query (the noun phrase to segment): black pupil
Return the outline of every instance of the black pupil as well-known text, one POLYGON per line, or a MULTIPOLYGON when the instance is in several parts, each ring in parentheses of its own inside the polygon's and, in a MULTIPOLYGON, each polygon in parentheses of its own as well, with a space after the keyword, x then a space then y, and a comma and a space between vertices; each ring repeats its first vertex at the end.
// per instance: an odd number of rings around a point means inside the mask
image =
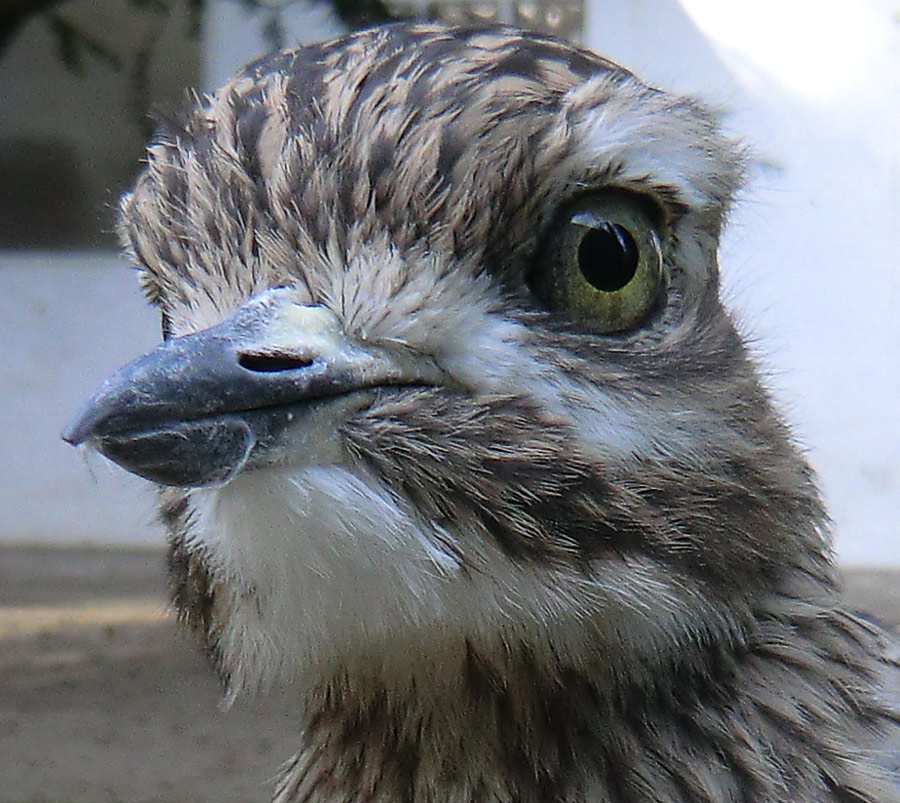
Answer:
POLYGON ((634 239, 628 230, 616 223, 604 222, 587 230, 578 246, 578 268, 589 284, 600 291, 609 292, 618 291, 627 285, 635 275, 639 260, 638 249, 634 239))

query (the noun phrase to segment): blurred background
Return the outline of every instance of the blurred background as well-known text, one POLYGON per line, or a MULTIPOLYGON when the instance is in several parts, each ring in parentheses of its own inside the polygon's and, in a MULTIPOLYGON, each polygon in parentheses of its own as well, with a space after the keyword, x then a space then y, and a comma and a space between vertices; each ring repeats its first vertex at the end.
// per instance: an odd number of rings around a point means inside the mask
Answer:
POLYGON ((265 800, 291 727, 283 697, 241 704, 227 714, 216 709, 217 685, 186 645, 178 644, 165 608, 161 534, 153 522, 153 496, 136 478, 62 444, 59 430, 109 371, 157 343, 160 324, 143 301, 131 270, 116 254, 113 231, 117 198, 132 182, 152 127, 151 112, 181 107, 187 87, 212 91, 245 62, 270 49, 324 38, 372 22, 408 17, 509 22, 578 40, 662 87, 696 95, 721 111, 725 128, 751 148, 751 171, 721 248, 724 295, 765 366, 767 380, 816 469, 833 518, 838 557, 849 573, 854 600, 894 622, 900 566, 900 255, 900 0, 470 0, 0 0, 0 322, 6 346, 0 353, 0 650, 0 801, 265 800))
POLYGON ((406 0, 336 0, 336 5, 291 0, 5 0, 0 12, 0 315, 7 342, 0 356, 0 409, 6 410, 1 430, 0 543, 158 544, 150 499, 139 481, 99 461, 89 461, 59 440, 60 428, 108 372, 158 341, 158 322, 141 300, 134 277, 115 254, 114 222, 117 197, 132 181, 152 126, 150 111, 180 108, 187 87, 213 90, 247 60, 273 47, 331 36, 347 27, 392 16, 423 15, 513 21, 574 37, 663 87, 698 95, 722 111, 727 130, 747 142, 755 160, 720 254, 726 297, 757 347, 773 389, 816 468, 834 520, 838 555, 848 565, 879 565, 900 563, 896 522, 900 521, 900 315, 900 265, 897 236, 900 213, 900 4, 897 0, 720 2, 713 0, 497 0, 415 7, 406 0))

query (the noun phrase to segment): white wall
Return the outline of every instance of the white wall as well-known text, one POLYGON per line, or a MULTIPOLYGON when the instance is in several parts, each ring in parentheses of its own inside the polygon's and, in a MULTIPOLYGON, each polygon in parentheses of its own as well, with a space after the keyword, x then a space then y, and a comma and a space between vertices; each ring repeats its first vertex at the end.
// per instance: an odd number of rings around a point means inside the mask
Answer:
MULTIPOLYGON (((900 563, 900 428, 897 424, 900 389, 900 262, 898 255, 900 116, 897 58, 900 48, 895 10, 884 0, 845 3, 846 11, 826 2, 718 2, 710 0, 607 0, 588 4, 587 42, 660 86, 696 93, 728 110, 726 125, 753 146, 759 160, 724 243, 722 261, 726 294, 764 358, 772 384, 817 469, 836 524, 838 554, 847 563, 900 563)), ((108 256, 28 257, 0 253, 0 310, 5 348, 0 355, 0 452, 4 457, 0 479, 0 540, 95 540, 104 542, 159 540, 158 532, 148 526, 153 507, 140 482, 96 458, 88 461, 58 439, 60 427, 108 372, 158 340, 157 323, 139 296, 134 276, 108 256), (49 277, 32 270, 36 264, 51 264, 49 277)), ((228 42, 247 39, 246 19, 234 16, 205 21, 221 56, 208 62, 211 82, 219 83, 237 57, 228 42)))
POLYGON ((146 484, 95 455, 89 457, 61 441, 59 432, 107 374, 127 360, 152 347, 159 339, 159 321, 142 299, 133 272, 113 254, 84 252, 66 256, 55 253, 0 252, 0 317, 3 347, 0 351, 0 409, 4 410, 0 433, 0 542, 135 543, 160 542, 159 532, 150 526, 154 503, 146 484))

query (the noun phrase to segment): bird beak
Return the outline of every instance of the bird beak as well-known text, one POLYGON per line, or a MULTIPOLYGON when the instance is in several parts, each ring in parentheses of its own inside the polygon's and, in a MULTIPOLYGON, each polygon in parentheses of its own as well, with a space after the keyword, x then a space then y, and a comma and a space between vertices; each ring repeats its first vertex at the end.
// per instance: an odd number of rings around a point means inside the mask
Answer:
POLYGON ((431 359, 403 347, 386 347, 354 342, 345 335, 336 316, 324 307, 300 305, 291 288, 273 288, 253 297, 222 323, 206 330, 168 340, 154 350, 124 366, 105 381, 61 436, 72 445, 86 444, 133 473, 162 484, 180 486, 203 486, 224 483, 244 468, 288 462, 322 462, 322 452, 335 437, 336 424, 350 412, 371 404, 377 387, 446 384, 446 377, 431 359))

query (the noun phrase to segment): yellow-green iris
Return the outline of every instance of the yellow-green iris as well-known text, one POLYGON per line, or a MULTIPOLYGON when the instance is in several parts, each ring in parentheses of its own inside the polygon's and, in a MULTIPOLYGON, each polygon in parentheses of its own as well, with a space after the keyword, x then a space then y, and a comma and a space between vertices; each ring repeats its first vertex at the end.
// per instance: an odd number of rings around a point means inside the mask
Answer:
POLYGON ((645 200, 634 194, 621 191, 608 191, 582 197, 565 209, 559 222, 549 235, 548 242, 533 278, 535 289, 552 308, 563 310, 597 331, 607 333, 627 331, 642 324, 658 301, 665 282, 659 234, 645 200))

